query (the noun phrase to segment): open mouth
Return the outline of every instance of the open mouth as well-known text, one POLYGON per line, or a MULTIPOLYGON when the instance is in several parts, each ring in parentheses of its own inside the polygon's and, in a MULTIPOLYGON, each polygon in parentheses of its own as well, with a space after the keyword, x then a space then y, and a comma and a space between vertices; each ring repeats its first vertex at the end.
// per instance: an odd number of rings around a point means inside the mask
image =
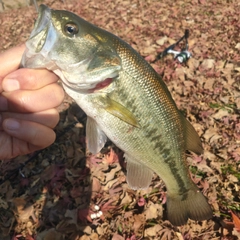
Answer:
POLYGON ((36 51, 39 52, 43 46, 46 40, 48 30, 48 26, 50 22, 51 18, 51 9, 44 5, 41 5, 39 8, 39 12, 38 17, 35 23, 35 26, 32 32, 31 31, 30 39, 33 39, 38 36, 38 38, 42 39, 40 40, 42 41, 38 42, 36 51), (39 38, 39 33, 41 36, 39 38))
POLYGON ((113 78, 108 78, 106 79, 102 82, 98 83, 93 89, 90 89, 90 92, 93 92, 98 91, 109 86, 112 82, 113 80, 113 78))

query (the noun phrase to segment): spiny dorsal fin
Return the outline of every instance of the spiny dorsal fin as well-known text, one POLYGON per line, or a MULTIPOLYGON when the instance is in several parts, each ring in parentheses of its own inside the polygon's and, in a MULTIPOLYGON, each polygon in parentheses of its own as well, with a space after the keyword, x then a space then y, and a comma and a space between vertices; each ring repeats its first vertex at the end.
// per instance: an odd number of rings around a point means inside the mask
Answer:
POLYGON ((153 175, 153 171, 137 161, 130 157, 125 154, 125 158, 127 161, 127 182, 131 188, 135 190, 140 189, 144 189, 148 188, 151 182, 153 175))
POLYGON ((192 151, 197 154, 201 154, 203 153, 203 149, 201 141, 196 131, 192 125, 182 116, 182 119, 184 127, 184 138, 185 142, 186 150, 188 150, 192 151))

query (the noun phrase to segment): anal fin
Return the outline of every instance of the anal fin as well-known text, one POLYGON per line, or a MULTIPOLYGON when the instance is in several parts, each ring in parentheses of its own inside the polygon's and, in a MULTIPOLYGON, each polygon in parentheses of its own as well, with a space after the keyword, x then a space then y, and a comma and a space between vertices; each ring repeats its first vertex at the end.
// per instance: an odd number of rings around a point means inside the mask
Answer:
POLYGON ((148 188, 151 182, 153 175, 153 171, 137 161, 130 157, 128 157, 125 153, 125 158, 127 161, 127 182, 131 188, 135 190, 140 189, 144 189, 148 188))
POLYGON ((100 129, 95 120, 89 117, 87 119, 86 129, 87 147, 90 152, 94 154, 98 153, 104 146, 107 140, 107 137, 104 132, 100 129))

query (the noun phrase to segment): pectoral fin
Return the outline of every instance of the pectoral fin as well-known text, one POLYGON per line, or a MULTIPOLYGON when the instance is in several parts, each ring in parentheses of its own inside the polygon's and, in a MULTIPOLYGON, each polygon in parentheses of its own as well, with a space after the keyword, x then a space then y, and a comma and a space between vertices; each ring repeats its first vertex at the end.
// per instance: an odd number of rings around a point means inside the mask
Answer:
POLYGON ((125 107, 119 103, 115 101, 108 97, 107 98, 107 103, 105 109, 106 111, 122 120, 127 123, 131 125, 136 127, 140 127, 137 120, 133 114, 125 107))
POLYGON ((100 129, 95 120, 89 117, 87 119, 86 129, 87 147, 91 153, 95 154, 99 152, 102 149, 106 142, 107 141, 107 137, 104 132, 100 129))
POLYGON ((201 141, 196 131, 192 125, 183 117, 182 116, 184 128, 184 134, 186 150, 188 150, 192 151, 197 154, 199 154, 203 153, 203 149, 201 141))
POLYGON ((148 168, 142 164, 130 157, 125 154, 125 157, 127 161, 127 182, 131 188, 135 190, 138 189, 144 189, 148 188, 151 182, 153 175, 153 171, 148 168))

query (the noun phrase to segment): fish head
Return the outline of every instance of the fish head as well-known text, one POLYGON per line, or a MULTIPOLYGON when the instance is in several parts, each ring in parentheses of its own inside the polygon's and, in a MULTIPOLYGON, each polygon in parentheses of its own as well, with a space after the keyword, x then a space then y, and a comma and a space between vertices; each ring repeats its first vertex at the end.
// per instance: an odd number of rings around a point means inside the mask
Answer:
POLYGON ((104 30, 102 30, 81 18, 73 13, 62 10, 53 10, 42 4, 39 8, 39 14, 32 32, 26 44, 26 50, 22 58, 21 66, 29 68, 46 68, 56 73, 67 87, 80 91, 86 91, 91 92, 95 89, 101 88, 101 86, 105 87, 107 83, 111 83, 110 79, 116 78, 118 75, 121 68, 121 60, 114 49, 108 42, 108 38, 103 34, 104 30))

